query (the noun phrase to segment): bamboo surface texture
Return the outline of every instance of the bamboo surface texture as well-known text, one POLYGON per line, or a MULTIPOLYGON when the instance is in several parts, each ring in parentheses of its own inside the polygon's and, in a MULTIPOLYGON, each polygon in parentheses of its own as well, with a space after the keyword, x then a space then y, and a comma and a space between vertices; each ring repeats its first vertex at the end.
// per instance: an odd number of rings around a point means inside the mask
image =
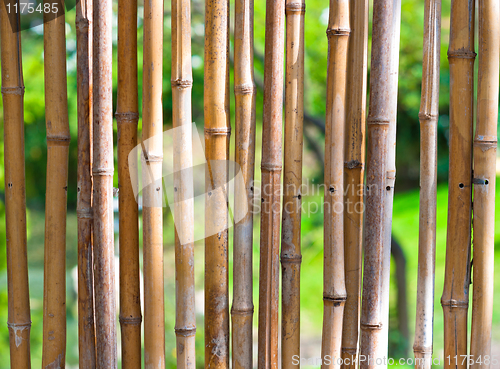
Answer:
POLYGON ((196 325, 195 302, 194 257, 194 230, 193 175, 191 103, 192 79, 191 54, 191 12, 189 0, 174 0, 172 4, 172 74, 171 78, 173 103, 174 148, 174 212, 176 232, 175 245, 176 293, 176 318, 175 329, 177 340, 177 369, 188 369, 195 368, 195 341, 196 325))
POLYGON ((253 369, 253 314, 254 310, 253 299, 253 221, 254 182, 255 160, 255 128, 256 120, 255 115, 256 91, 254 82, 253 61, 253 48, 254 0, 235 0, 234 62, 235 128, 235 161, 239 165, 244 181, 244 187, 237 182, 235 186, 235 213, 239 213, 241 208, 245 202, 249 211, 240 221, 235 224, 234 233, 233 276, 234 285, 233 300, 231 311, 232 321, 232 366, 236 369, 253 369))
POLYGON ((449 143, 450 147, 448 221, 444 289, 441 301, 444 315, 444 368, 467 369, 467 362, 459 359, 467 354, 467 316, 469 296, 470 272, 470 263, 472 183, 472 154, 474 83, 474 61, 476 55, 474 51, 474 0, 453 0, 451 4, 450 37, 448 56, 450 68, 450 133, 449 143))
POLYGON ((473 277, 472 327, 470 353, 471 357, 474 361, 470 368, 489 368, 492 360, 491 351, 491 343, 494 284, 495 200, 497 133, 499 82, 500 19, 500 3, 495 0, 478 0, 479 10, 478 65, 479 69, 478 80, 476 131, 475 135, 473 152, 474 158, 474 174, 473 258, 474 262, 473 277), (479 363, 479 358, 483 358, 483 364, 479 363), (485 360, 488 356, 489 362, 485 360))
POLYGON ((278 319, 279 297, 279 258, 281 175, 282 163, 282 108, 283 99, 284 31, 285 0, 266 0, 266 9, 265 51, 264 72, 264 96, 262 132, 261 193, 260 261, 259 282, 258 344, 258 369, 277 369, 278 363, 278 319))
POLYGON ((131 169, 137 177, 136 166, 129 167, 129 154, 137 145, 138 106, 137 75, 137 1, 126 1, 120 0, 118 4, 118 82, 116 119, 118 131, 118 175, 119 197, 119 234, 120 312, 122 367, 126 369, 140 368, 141 364, 141 325, 142 319, 140 302, 138 205, 134 195, 131 180, 131 169))
POLYGON ((96 368, 101 369, 117 368, 116 338, 115 298, 113 208, 113 175, 114 171, 113 150, 112 85, 112 4, 110 0, 101 0, 93 3, 93 126, 93 160, 92 164, 93 186, 93 205, 94 279, 96 331, 96 368))
MULTIPOLYGON (((19 26, 20 20, 17 14, 7 14, 6 5, 0 7, 1 37, 1 63, 4 135, 5 195, 7 284, 8 292, 8 323, 10 346, 10 368, 31 369, 30 356, 30 332, 31 326, 28 275, 27 254, 25 172, 24 117, 24 84, 22 70, 21 43, 21 32, 13 32, 12 24, 19 26)), ((14 0, 8 0, 11 7, 19 2, 14 0)))
POLYGON ((45 12, 44 17, 44 70, 45 92, 45 111, 47 142, 47 174, 45 212, 44 284, 43 303, 43 345, 42 364, 43 368, 52 367, 64 367, 66 351, 66 216, 68 172, 68 160, 70 137, 68 117, 66 63, 65 18, 64 14, 54 17, 45 12))
POLYGON ((419 220, 419 243, 415 338, 413 347, 416 369, 430 369, 432 364, 434 303, 435 279, 436 229, 436 215, 437 205, 436 201, 437 171, 437 126, 439 114, 440 39, 441 27, 441 0, 426 0, 425 4, 424 21, 423 68, 421 100, 419 116, 420 124, 420 197, 419 220))
POLYGON ((304 86, 304 25, 305 1, 287 0, 285 5, 286 21, 286 64, 285 97, 285 131, 283 184, 284 188, 283 199, 281 258, 282 272, 282 319, 281 330, 282 368, 290 369, 295 367, 293 358, 300 357, 300 282, 301 248, 301 200, 303 141, 304 86))
POLYGON ((346 297, 344 258, 344 171, 346 106, 345 105, 348 51, 350 28, 349 19, 349 0, 330 0, 329 22, 327 32, 329 46, 328 53, 326 118, 325 141, 325 200, 324 223, 324 308, 322 342, 322 368, 337 368, 341 366, 336 358, 341 358, 343 316, 346 297))

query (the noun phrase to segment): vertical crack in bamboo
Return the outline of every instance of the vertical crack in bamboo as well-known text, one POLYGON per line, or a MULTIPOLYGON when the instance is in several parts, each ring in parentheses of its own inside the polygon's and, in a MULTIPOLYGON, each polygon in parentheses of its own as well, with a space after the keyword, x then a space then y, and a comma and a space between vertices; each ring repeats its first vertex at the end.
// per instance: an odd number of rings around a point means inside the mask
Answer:
POLYGON ((432 365, 433 338, 434 298, 435 284, 436 225, 437 195, 437 127, 439 112, 440 43, 441 23, 441 0, 425 0, 424 24, 423 65, 421 101, 419 114, 420 126, 420 192, 418 269, 415 335, 413 349, 415 357, 415 369, 430 369, 432 365))
POLYGON ((470 367, 474 369, 478 367, 488 369, 491 363, 477 363, 478 358, 491 357, 491 339, 494 285, 495 203, 496 172, 497 130, 499 84, 500 17, 500 6, 498 0, 478 0, 479 6, 478 90, 477 97, 477 118, 473 152, 474 158, 474 176, 473 257, 474 261, 473 278, 472 324, 470 355, 474 360, 470 367))
MULTIPOLYGON (((55 17, 44 12, 44 70, 45 92, 45 111, 47 142, 47 175, 45 213, 44 283, 43 304, 43 343, 42 366, 47 367, 54 366, 65 367, 66 343, 66 222, 68 167, 68 160, 70 137, 68 117, 66 63, 65 18, 63 13, 55 17)), ((60 6, 65 6, 63 1, 60 6)))
POLYGON ((10 364, 11 368, 27 369, 31 368, 30 357, 30 334, 31 326, 29 293, 27 251, 25 169, 24 120, 24 85, 22 71, 21 42, 21 31, 13 32, 13 26, 19 26, 20 22, 19 13, 7 13, 7 4, 18 5, 18 0, 9 0, 0 9, 1 41, 1 64, 2 84, 1 89, 3 102, 4 136, 5 196, 7 283, 8 293, 8 323, 10 346, 10 364))

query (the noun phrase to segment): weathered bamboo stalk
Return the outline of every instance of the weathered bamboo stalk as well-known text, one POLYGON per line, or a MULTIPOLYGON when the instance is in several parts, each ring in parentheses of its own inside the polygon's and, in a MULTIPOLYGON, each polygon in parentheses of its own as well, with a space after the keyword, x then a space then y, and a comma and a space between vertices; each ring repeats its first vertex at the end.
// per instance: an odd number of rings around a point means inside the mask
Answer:
POLYGON ((143 141, 148 140, 143 152, 147 168, 143 170, 143 175, 154 182, 143 190, 143 215, 144 305, 144 354, 145 368, 163 369, 165 365, 164 298, 163 253, 163 206, 162 175, 163 146, 162 85, 163 29, 163 0, 153 0, 144 3, 144 34, 143 81, 143 141))
POLYGON ((78 231, 78 308, 79 366, 92 369, 96 366, 94 299, 93 256, 92 230, 93 224, 92 199, 92 0, 82 0, 76 4, 77 62, 77 94, 78 128, 77 205, 78 231))
POLYGON ((128 1, 120 0, 118 4, 118 82, 116 119, 118 131, 118 174, 119 196, 119 245, 120 257, 119 261, 120 275, 120 313, 122 364, 122 368, 139 368, 141 364, 141 325, 142 319, 140 301, 139 258, 139 240, 138 207, 132 187, 130 170, 135 170, 136 167, 129 167, 129 154, 137 144, 138 106, 137 75, 137 0, 128 1))
POLYGON ((113 175, 114 171, 113 144, 112 91, 112 2, 109 0, 93 1, 93 65, 92 69, 93 83, 93 130, 92 134, 93 144, 92 155, 93 197, 94 285, 96 348, 96 369, 117 368, 115 291, 114 260, 113 203, 113 175))
MULTIPOLYGON (((235 9, 234 51, 235 137, 235 161, 240 167, 245 186, 241 187, 237 181, 235 188, 235 200, 234 209, 237 214, 245 201, 248 209, 252 209, 254 196, 255 134, 255 106, 256 90, 254 82, 253 57, 254 0, 235 0, 235 9)), ((251 210, 235 225, 234 232, 233 281, 234 289, 231 313, 232 317, 232 366, 236 369, 253 369, 253 314, 254 310, 253 297, 253 214, 251 210)))
POLYGON ((278 319, 279 297, 279 267, 280 207, 282 156, 282 123, 284 44, 284 24, 285 0, 266 0, 265 56, 264 67, 264 93, 261 172, 262 179, 261 194, 261 213, 259 291, 258 348, 258 369, 277 369, 278 361, 278 319))
POLYGON ((415 336, 413 348, 416 369, 430 369, 432 364, 433 340, 434 294, 436 239, 436 211, 437 207, 436 198, 437 174, 437 126, 439 114, 440 41, 441 25, 441 0, 425 0, 424 24, 423 69, 421 100, 419 116, 420 124, 420 197, 419 220, 419 243, 418 266, 417 297, 415 336))
POLYGON ((64 367, 66 350, 66 216, 67 198, 68 160, 70 137, 68 117, 66 63, 65 22, 64 13, 50 20, 53 15, 44 12, 44 70, 45 92, 45 114, 47 134, 47 168, 45 218, 44 279, 43 309, 44 313, 43 326, 43 344, 42 367, 64 367))
POLYGON ((475 362, 470 367, 489 368, 492 360, 491 351, 491 340, 494 286, 494 256, 496 164, 499 81, 500 19, 500 5, 498 1, 492 0, 479 0, 479 35, 478 64, 479 68, 477 104, 477 118, 473 152, 474 158, 474 199, 473 228, 474 232, 473 243, 473 257, 474 261, 473 278, 472 327, 470 353, 475 362), (489 363, 484 359, 489 356, 489 363), (478 363, 481 357, 483 364, 478 363))
POLYGON ((370 102, 367 123, 368 130, 367 189, 365 217, 365 244, 361 327, 360 354, 371 360, 360 361, 360 368, 376 368, 377 359, 384 359, 378 356, 383 349, 384 332, 383 327, 384 318, 383 303, 384 296, 383 285, 385 252, 384 248, 385 238, 386 188, 388 152, 390 148, 388 138, 391 120, 391 93, 393 92, 390 75, 392 71, 391 62, 391 41, 393 34, 393 0, 375 0, 373 11, 373 28, 370 85, 370 102))
POLYGON ((12 25, 20 25, 19 13, 7 13, 7 4, 19 4, 18 0, 9 0, 0 9, 1 37, 1 63, 2 85, 1 90, 3 101, 4 135, 5 192, 7 271, 8 295, 8 323, 10 346, 10 362, 11 368, 27 369, 31 368, 30 357, 30 331, 31 327, 27 255, 26 210, 25 177, 24 113, 24 85, 22 71, 21 42, 21 32, 14 32, 12 25))
POLYGON ((344 369, 356 367, 359 330, 359 321, 361 297, 362 246, 363 224, 363 194, 364 182, 366 105, 368 37, 368 0, 350 0, 350 27, 349 48, 348 53, 346 97, 345 162, 344 172, 345 176, 344 184, 345 188, 344 207, 344 251, 345 281, 347 297, 344 308, 344 315, 342 335, 342 365, 344 369))
POLYGON ((346 107, 345 103, 349 36, 350 32, 349 13, 349 0, 330 0, 329 22, 327 31, 328 43, 327 91, 325 133, 325 178, 324 243, 324 308, 322 342, 322 369, 341 367, 337 359, 341 357, 343 315, 346 298, 344 263, 344 172, 346 107))
POLYGON ((461 1, 453 0, 451 4, 450 37, 448 56, 450 67, 450 145, 448 223, 444 289, 441 301, 444 315, 444 368, 467 369, 467 361, 461 360, 462 355, 467 355, 467 316, 469 295, 470 273, 471 214, 472 202, 472 154, 474 83, 474 61, 476 55, 474 51, 474 0, 461 1))
POLYGON ((172 77, 171 75, 173 105, 174 149, 174 213, 176 230, 175 237, 176 289, 176 318, 175 329, 177 340, 177 367, 181 369, 188 369, 195 368, 195 334, 196 330, 194 272, 194 228, 193 175, 191 103, 192 79, 191 54, 191 9, 189 0, 177 0, 172 2, 172 77))

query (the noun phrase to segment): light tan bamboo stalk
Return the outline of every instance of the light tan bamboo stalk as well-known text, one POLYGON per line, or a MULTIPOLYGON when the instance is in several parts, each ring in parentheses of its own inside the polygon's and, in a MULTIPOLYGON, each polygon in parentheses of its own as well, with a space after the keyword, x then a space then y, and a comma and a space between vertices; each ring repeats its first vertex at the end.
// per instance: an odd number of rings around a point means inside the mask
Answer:
POLYGON ((441 0, 425 0, 424 24, 423 69, 421 100, 419 116, 420 124, 420 189, 418 270, 415 338, 413 347, 416 369, 430 369, 432 364, 433 338, 434 296, 436 237, 436 211, 437 207, 436 198, 437 174, 437 127, 439 112, 440 41, 441 25, 441 0))
POLYGON ((120 276, 120 312, 122 367, 132 369, 141 367, 141 325, 142 319, 140 301, 139 254, 138 205, 136 201, 132 187, 130 170, 136 170, 129 166, 128 156, 137 144, 138 106, 137 75, 137 1, 120 0, 118 4, 118 82, 116 119, 118 131, 118 174, 119 196, 119 246, 120 256, 119 260, 120 276))
POLYGON ((499 83, 500 15, 500 5, 498 1, 492 0, 479 0, 479 35, 478 64, 479 68, 477 104, 477 118, 473 152, 474 158, 474 174, 473 254, 474 265, 473 272, 473 288, 472 323, 470 354, 474 361, 470 368, 489 368, 492 360, 491 351, 491 342, 494 282, 495 195, 496 171, 497 132, 499 83), (483 363, 478 363, 481 356, 483 363), (489 356, 489 362, 485 360, 489 356))
MULTIPOLYGON (((67 200, 68 158, 70 138, 67 101, 66 57, 65 28, 65 16, 62 14, 52 19, 50 13, 44 13, 44 69, 45 91, 45 114, 47 134, 47 168, 45 218, 44 281, 43 308, 44 313, 43 326, 43 344, 42 367, 64 367, 66 350, 66 214, 67 200)), ((65 6, 63 1, 60 6, 65 6)))
MULTIPOLYGON (((240 167, 245 186, 235 185, 235 202, 234 207, 236 214, 246 201, 247 208, 252 210, 254 197, 255 131, 255 103, 256 91, 254 82, 253 53, 254 0, 235 0, 234 56, 235 130, 235 161, 240 167)), ((231 311, 232 321, 232 366, 236 369, 253 369, 253 314, 254 310, 253 299, 253 213, 251 210, 235 225, 234 233, 233 276, 233 302, 231 311)))
POLYGON ((96 362, 94 300, 93 257, 92 229, 93 225, 92 198, 92 0, 84 0, 76 4, 77 60, 77 94, 78 128, 77 205, 78 231, 78 308, 79 366, 91 369, 95 368, 96 362))
POLYGON ((145 177, 152 176, 153 183, 143 190, 143 238, 144 282, 144 354, 145 368, 163 369, 165 364, 164 300, 163 249, 162 169, 163 151, 162 81, 163 33, 163 0, 153 0, 144 3, 144 28, 143 87, 143 140, 148 140, 148 144, 143 146, 147 169, 142 171, 145 177))
POLYGON ((93 216, 94 268, 94 286, 96 345, 96 368, 100 369, 117 368, 115 291, 114 260, 113 203, 113 175, 114 171, 113 150, 112 86, 112 2, 109 0, 93 1, 93 73, 93 131, 92 135, 93 143, 92 173, 93 177, 93 216))
POLYGON ((349 13, 349 0, 330 0, 329 22, 327 31, 328 41, 327 97, 326 106, 325 139, 325 185, 324 236, 324 308, 322 342, 322 369, 341 367, 338 360, 341 356, 343 316, 345 302, 347 297, 345 284, 344 261, 344 170, 346 107, 345 103, 349 36, 350 32, 349 13))
POLYGON ((174 213, 176 230, 175 237, 176 291, 176 318, 175 329, 177 340, 177 367, 181 369, 188 369, 195 368, 195 335, 196 329, 194 271, 194 246, 193 242, 194 230, 193 175, 191 103, 192 79, 191 54, 191 9, 189 0, 177 0, 172 2, 172 74, 171 78, 172 86, 173 110, 174 144, 174 213))
POLYGON ((472 152, 474 84, 474 60, 476 55, 474 51, 474 0, 461 1, 453 0, 451 4, 450 37, 448 56, 450 67, 450 147, 448 221, 444 290, 441 301, 444 315, 444 368, 467 369, 467 361, 461 360, 462 355, 467 355, 467 315, 469 295, 470 273, 471 212, 472 192, 472 152))
POLYGON ((8 296, 8 323, 10 346, 10 362, 11 368, 27 369, 31 368, 30 357, 30 331, 31 327, 29 293, 27 254, 25 175, 24 115, 24 85, 22 71, 21 38, 19 13, 7 13, 7 3, 12 9, 16 3, 19 7, 18 0, 9 0, 0 9, 1 37, 1 63, 2 85, 1 90, 3 102, 4 136, 5 194, 7 270, 8 296), (14 32, 13 26, 16 26, 18 31, 14 32))
POLYGON ((284 28, 285 0, 266 0, 266 9, 265 51, 264 72, 264 94, 261 173, 262 178, 261 193, 261 213, 259 291, 258 342, 258 369, 277 369, 278 361, 278 318, 279 296, 279 258, 281 175, 282 163, 282 123, 284 44, 284 28))
POLYGON ((362 243, 363 227, 363 200, 365 149, 366 95, 367 83, 368 0, 350 0, 350 24, 351 32, 349 40, 346 95, 345 164, 344 171, 345 177, 344 184, 345 188, 344 223, 344 250, 345 280, 347 296, 344 308, 344 315, 342 337, 342 365, 343 369, 354 368, 357 360, 361 295, 362 243))
POLYGON ((364 355, 366 360, 360 361, 360 368, 377 368, 377 359, 383 360, 377 357, 382 350, 380 346, 384 339, 383 322, 384 318, 383 303, 383 291, 384 261, 386 185, 387 169, 388 136, 390 128, 391 117, 390 96, 393 91, 390 77, 391 69, 391 40, 393 33, 393 0, 374 0, 373 11, 373 28, 370 85, 370 102, 367 123, 368 130, 367 187, 365 218, 365 246, 361 324, 360 355, 364 355))

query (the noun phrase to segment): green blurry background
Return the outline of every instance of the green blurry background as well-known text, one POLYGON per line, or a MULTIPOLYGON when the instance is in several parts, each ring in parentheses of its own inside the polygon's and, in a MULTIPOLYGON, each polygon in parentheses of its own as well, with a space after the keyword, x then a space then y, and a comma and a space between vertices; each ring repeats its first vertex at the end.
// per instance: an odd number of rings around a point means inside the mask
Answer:
MULTIPOLYGON (((391 282, 390 356, 397 358, 411 356, 415 315, 418 233, 419 128, 418 115, 421 86, 424 0, 404 0, 402 14, 397 143, 397 180, 394 210, 393 235, 405 252, 407 287, 409 339, 405 338, 398 325, 397 293, 395 277, 391 282)), ((46 150, 44 108, 43 56, 43 28, 39 26, 22 32, 23 66, 26 90, 25 99, 26 179, 28 226, 28 255, 32 317, 33 324, 31 334, 32 360, 34 368, 41 366, 44 217, 46 150)), ((305 103, 307 119, 305 126, 304 180, 318 184, 322 183, 324 134, 319 127, 324 124, 326 83, 328 1, 308 0, 305 18, 305 103)), ((69 119, 72 138, 70 148, 69 171, 67 240, 67 368, 78 368, 76 285, 77 242, 76 197, 77 146, 76 67, 75 9, 66 14, 69 119)), ((322 308, 323 236, 323 213, 304 214, 302 221, 302 238, 303 258, 301 286, 302 290, 301 303, 302 357, 320 357, 322 308)), ((440 114, 438 133, 439 152, 438 161, 438 212, 435 314, 435 356, 443 358, 443 318, 439 302, 443 286, 446 232, 447 199, 449 70, 446 55, 449 27, 450 0, 443 0, 441 63, 440 114)), ((166 358, 168 367, 175 367, 174 302, 174 224, 169 210, 165 207, 164 224, 166 358)), ((199 0, 193 0, 192 8, 193 120, 199 129, 203 128, 203 77, 204 3, 199 0)), ((3 151, 5 146, 0 145, 0 334, 0 368, 9 368, 9 346, 7 326, 7 288, 6 273, 3 151)), ((260 147, 261 139, 265 4, 265 0, 255 0, 255 74, 258 87, 257 98, 257 151, 256 168, 260 168, 260 147)), ((165 130, 172 126, 172 104, 170 82, 171 50, 170 3, 165 1, 163 107, 165 130)), ((197 338, 197 367, 203 368, 203 242, 196 242, 197 338)), ((254 241, 254 304, 258 307, 259 218, 255 217, 254 241)), ((139 92, 142 82, 142 4, 140 4, 138 28, 139 40, 139 92)), ((116 103, 116 1, 113 27, 115 99, 116 103)), ((500 330, 493 329, 493 353, 500 353, 500 330)), ((500 273, 495 273, 495 302, 500 300, 500 273)), ((495 240, 496 260, 500 259, 500 229, 498 226, 495 240)), ((321 202, 321 195, 304 196, 304 204, 321 202)), ((500 329, 500 310, 496 309, 494 315, 494 327, 500 329)), ((231 95, 231 110, 234 118, 234 97, 231 95)), ((256 178, 260 179, 260 170, 256 169, 256 178)), ((256 313, 254 323, 257 328, 256 313)))

